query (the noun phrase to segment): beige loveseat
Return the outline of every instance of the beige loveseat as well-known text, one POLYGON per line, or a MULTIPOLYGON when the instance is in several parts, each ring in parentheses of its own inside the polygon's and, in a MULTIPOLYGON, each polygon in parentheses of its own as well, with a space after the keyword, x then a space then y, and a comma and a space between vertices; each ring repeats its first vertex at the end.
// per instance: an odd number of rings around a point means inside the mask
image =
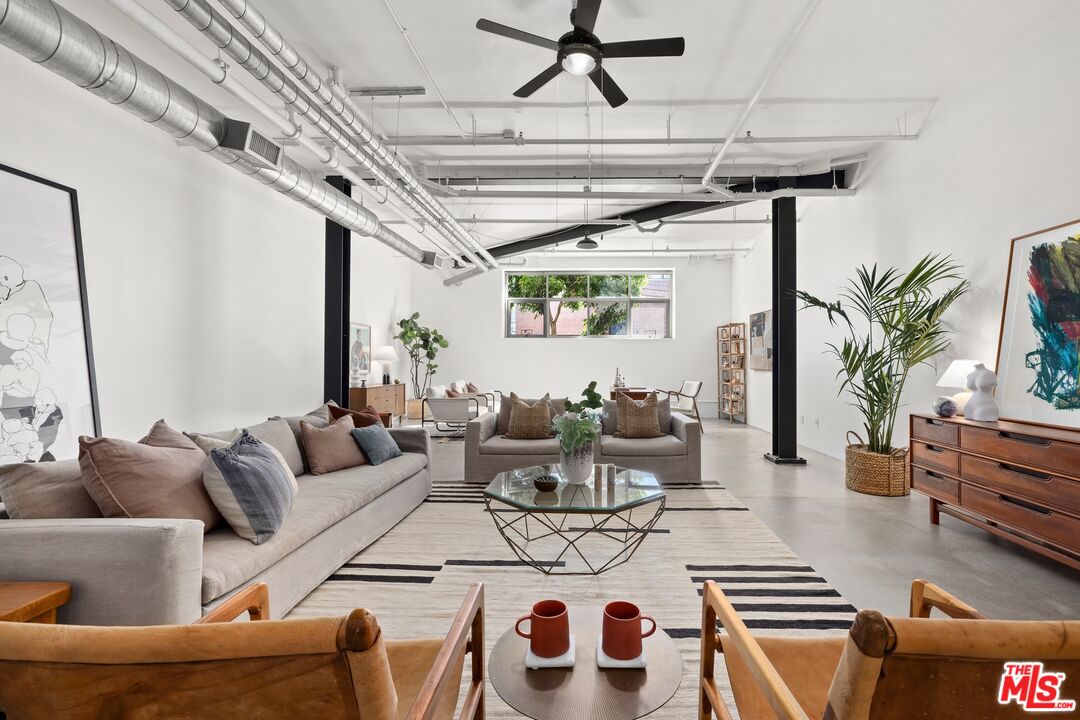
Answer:
MULTIPOLYGON (((615 403, 605 400, 604 415, 604 433, 599 444, 594 445, 595 461, 652 472, 664 483, 701 483, 701 423, 680 413, 671 413, 667 399, 660 401, 660 422, 662 435, 656 438, 638 439, 616 437, 615 403)), ((465 480, 473 482, 486 482, 499 472, 533 465, 558 464, 560 457, 559 441, 554 438, 542 440, 517 440, 504 437, 509 425, 509 400, 504 400, 498 411, 485 413, 467 424, 465 440, 465 480)), ((555 413, 563 413, 565 400, 551 400, 555 413)), ((531 404, 536 400, 525 400, 531 404)))
POLYGON ((392 428, 390 432, 404 454, 376 466, 368 464, 323 475, 304 474, 298 477, 299 493, 280 530, 266 542, 256 546, 223 525, 204 535, 202 522, 195 520, 106 518, 0 519, 0 579, 11 581, 67 581, 72 583, 72 602, 60 609, 60 621, 67 624, 133 625, 190 623, 250 583, 263 582, 269 584, 271 617, 280 618, 358 552, 375 541, 422 503, 431 490, 429 438, 423 428, 392 428))

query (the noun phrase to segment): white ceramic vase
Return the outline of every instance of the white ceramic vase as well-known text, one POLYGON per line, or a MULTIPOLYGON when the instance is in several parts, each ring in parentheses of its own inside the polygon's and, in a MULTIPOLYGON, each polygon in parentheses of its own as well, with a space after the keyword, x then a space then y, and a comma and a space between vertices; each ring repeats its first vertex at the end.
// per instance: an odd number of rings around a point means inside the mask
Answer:
POLYGON ((568 451, 561 447, 560 458, 560 473, 569 485, 582 485, 588 483, 592 476, 594 462, 593 443, 590 442, 581 447, 568 451))

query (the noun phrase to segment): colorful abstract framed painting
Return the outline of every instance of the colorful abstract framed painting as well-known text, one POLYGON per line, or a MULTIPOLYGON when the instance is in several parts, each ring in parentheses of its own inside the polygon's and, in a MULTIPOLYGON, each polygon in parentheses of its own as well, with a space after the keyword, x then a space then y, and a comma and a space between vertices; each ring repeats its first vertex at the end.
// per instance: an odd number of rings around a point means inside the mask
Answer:
POLYGON ((0 295, 0 464, 36 462, 74 458, 78 455, 78 438, 82 435, 96 436, 100 429, 83 260, 77 193, 74 189, 0 164, 0 295))
POLYGON ((1068 427, 1080 427, 1080 219, 1015 238, 1012 242, 999 342, 997 367, 998 383, 996 397, 1002 417, 1068 427))

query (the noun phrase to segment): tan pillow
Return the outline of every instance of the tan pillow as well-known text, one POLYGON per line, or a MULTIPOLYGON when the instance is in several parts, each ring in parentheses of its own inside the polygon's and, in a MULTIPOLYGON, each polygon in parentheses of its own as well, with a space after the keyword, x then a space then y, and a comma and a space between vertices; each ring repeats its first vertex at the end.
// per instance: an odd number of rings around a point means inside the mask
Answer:
POLYGON ((304 445, 312 474, 319 475, 357 466, 367 463, 367 459, 351 434, 356 425, 351 416, 346 415, 324 428, 318 428, 304 421, 300 422, 304 445))
POLYGON ((653 392, 648 394, 644 400, 638 401, 633 400, 624 393, 617 394, 617 429, 614 436, 625 438, 653 438, 662 436, 659 423, 657 394, 653 392))
POLYGON ((206 454, 191 440, 159 419, 145 437, 136 443, 120 439, 79 437, 79 461, 84 486, 105 517, 157 518, 201 519, 207 532, 222 520, 203 486, 202 477, 206 454))
POLYGON ((0 466, 0 496, 11 519, 98 518, 102 516, 97 505, 88 494, 83 484, 80 466, 76 458, 63 460, 29 463, 17 463, 0 466))
POLYGON ((505 437, 512 439, 528 440, 549 439, 553 437, 551 425, 552 408, 547 395, 531 404, 522 400, 515 394, 511 392, 511 406, 509 424, 505 437))
MULTIPOLYGON (((517 397, 512 391, 509 395, 501 395, 501 399, 499 408, 496 434, 502 435, 506 435, 509 429, 510 416, 512 407, 511 395, 517 397)), ((549 399, 549 394, 542 399, 547 399, 550 408, 549 417, 553 420, 555 416, 564 412, 567 400, 563 398, 549 399)), ((518 397, 524 402, 531 405, 540 400, 518 397)))

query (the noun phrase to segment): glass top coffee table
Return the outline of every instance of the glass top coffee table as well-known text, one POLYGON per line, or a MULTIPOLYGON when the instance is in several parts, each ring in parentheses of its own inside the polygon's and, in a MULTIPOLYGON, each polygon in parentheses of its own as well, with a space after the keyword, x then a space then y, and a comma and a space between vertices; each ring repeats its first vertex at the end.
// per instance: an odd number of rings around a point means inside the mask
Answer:
POLYGON ((617 468, 614 481, 609 483, 606 476, 597 484, 591 479, 585 485, 574 485, 562 480, 558 465, 542 465, 499 473, 484 490, 485 504, 500 533, 520 560, 546 574, 599 574, 628 561, 659 520, 666 504, 666 496, 660 483, 654 475, 645 471, 617 468), (559 479, 554 491, 544 492, 537 489, 533 481, 546 474, 559 479))

